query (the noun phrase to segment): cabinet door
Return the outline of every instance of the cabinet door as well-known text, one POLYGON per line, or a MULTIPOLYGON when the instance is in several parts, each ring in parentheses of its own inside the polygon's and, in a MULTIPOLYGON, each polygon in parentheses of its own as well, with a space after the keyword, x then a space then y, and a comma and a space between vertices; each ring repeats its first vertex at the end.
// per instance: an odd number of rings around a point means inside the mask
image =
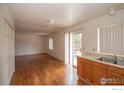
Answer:
POLYGON ((88 62, 88 60, 84 62, 83 63, 83 75, 84 79, 90 82, 91 82, 91 62, 88 62))
POLYGON ((105 79, 106 79, 108 74, 107 71, 108 70, 105 70, 96 66, 93 66, 92 69, 92 83, 96 85, 105 85, 106 84, 105 79))
POLYGON ((83 65, 81 59, 82 58, 77 57, 77 72, 78 76, 82 78, 83 76, 82 77, 83 73, 83 65))
POLYGON ((124 76, 122 76, 118 74, 110 72, 109 73, 109 77, 108 78, 109 80, 108 85, 124 85, 124 76))
POLYGON ((109 66, 109 79, 112 81, 108 84, 113 85, 124 85, 124 69, 122 68, 117 67, 113 66, 109 66))

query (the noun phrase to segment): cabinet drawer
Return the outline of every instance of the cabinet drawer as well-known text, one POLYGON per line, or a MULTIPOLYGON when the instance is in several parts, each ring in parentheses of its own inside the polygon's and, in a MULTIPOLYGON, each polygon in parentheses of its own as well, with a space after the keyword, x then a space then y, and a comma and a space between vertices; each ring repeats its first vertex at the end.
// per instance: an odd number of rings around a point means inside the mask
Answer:
POLYGON ((124 77, 120 75, 115 73, 109 72, 108 80, 109 78, 110 82, 108 82, 108 85, 124 85, 124 77))
POLYGON ((82 58, 77 56, 77 60, 78 62, 82 62, 82 58))
POLYGON ((120 75, 124 76, 124 69, 118 67, 110 66, 109 67, 109 71, 112 72, 113 72, 120 75))
POLYGON ((88 63, 90 66, 92 63, 93 62, 87 59, 83 58, 82 58, 82 62, 88 63))
POLYGON ((93 62, 93 66, 95 66, 105 70, 108 70, 108 65, 96 62, 93 62))
POLYGON ((84 58, 78 57, 77 56, 77 60, 81 62, 86 62, 90 64, 93 62, 89 60, 84 58))

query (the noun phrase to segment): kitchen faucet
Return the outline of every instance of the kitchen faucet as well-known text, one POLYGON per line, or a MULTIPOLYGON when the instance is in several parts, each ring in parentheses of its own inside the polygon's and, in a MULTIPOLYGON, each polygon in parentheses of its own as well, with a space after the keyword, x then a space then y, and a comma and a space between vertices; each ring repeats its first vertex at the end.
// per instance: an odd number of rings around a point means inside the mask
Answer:
POLYGON ((116 54, 114 54, 114 59, 113 60, 114 64, 117 64, 118 62, 116 54))

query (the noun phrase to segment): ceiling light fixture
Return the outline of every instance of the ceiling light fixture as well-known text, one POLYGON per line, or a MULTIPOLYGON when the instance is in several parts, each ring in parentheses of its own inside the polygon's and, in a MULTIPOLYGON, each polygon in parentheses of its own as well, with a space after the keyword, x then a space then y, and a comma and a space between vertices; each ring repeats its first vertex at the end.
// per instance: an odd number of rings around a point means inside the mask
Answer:
POLYGON ((45 20, 45 21, 50 24, 54 24, 54 21, 50 19, 49 19, 45 20))
POLYGON ((50 33, 36 33, 36 35, 48 35, 50 33))
POLYGON ((111 8, 110 9, 109 15, 111 16, 114 16, 116 12, 114 8, 113 7, 111 8))

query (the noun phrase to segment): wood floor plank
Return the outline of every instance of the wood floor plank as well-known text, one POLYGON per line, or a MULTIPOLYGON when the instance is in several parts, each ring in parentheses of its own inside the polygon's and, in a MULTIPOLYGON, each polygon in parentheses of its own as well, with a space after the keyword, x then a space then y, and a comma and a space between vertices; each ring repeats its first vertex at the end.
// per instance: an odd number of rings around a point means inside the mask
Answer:
POLYGON ((56 59, 48 55, 44 55, 46 54, 42 55, 38 55, 24 56, 20 56, 16 57, 16 71, 13 76, 11 83, 11 85, 86 85, 88 84, 83 81, 79 79, 78 80, 76 68, 69 66, 65 65, 62 61, 56 59))

